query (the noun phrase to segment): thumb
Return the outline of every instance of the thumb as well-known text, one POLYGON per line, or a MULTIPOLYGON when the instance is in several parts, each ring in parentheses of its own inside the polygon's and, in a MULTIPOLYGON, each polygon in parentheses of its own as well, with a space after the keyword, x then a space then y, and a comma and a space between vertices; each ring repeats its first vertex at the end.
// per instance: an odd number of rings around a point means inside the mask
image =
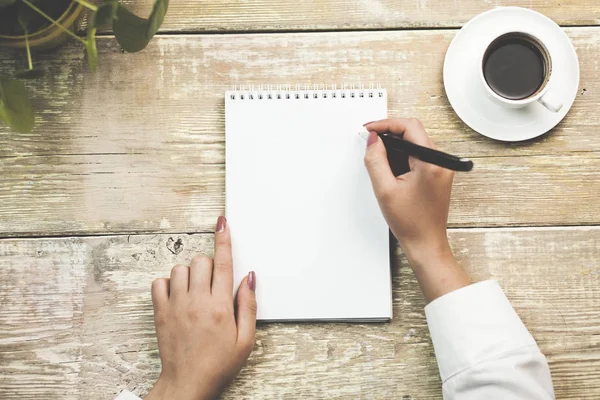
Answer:
POLYGON ((386 192, 395 183, 395 178, 391 170, 387 157, 387 153, 383 142, 376 132, 370 130, 364 161, 372 183, 374 191, 377 197, 386 192))
POLYGON ((248 351, 248 355, 254 346, 256 323, 257 305, 255 293, 256 283, 255 273, 252 270, 241 282, 238 290, 237 297, 236 317, 238 333, 237 340, 239 347, 248 351))

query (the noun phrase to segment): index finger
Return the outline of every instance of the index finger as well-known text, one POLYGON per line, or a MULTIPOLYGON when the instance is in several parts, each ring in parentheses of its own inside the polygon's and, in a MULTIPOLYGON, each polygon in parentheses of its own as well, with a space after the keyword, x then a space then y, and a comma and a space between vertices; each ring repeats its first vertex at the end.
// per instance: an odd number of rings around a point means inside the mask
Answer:
POLYGON ((400 135, 406 140, 425 147, 436 148, 428 136, 421 122, 415 118, 394 118, 392 119, 386 119, 372 122, 365 125, 365 128, 370 131, 375 131, 379 133, 388 133, 400 135))
POLYGON ((214 262, 211 293, 214 295, 223 296, 229 298, 233 301, 233 267, 230 232, 225 217, 220 216, 217 222, 215 237, 214 262))

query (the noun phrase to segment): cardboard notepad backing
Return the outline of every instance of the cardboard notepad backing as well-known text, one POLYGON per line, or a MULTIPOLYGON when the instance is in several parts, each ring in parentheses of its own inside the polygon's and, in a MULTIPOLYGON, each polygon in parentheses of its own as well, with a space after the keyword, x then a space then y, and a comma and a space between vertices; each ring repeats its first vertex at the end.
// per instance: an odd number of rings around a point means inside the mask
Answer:
POLYGON ((379 209, 363 161, 366 143, 358 133, 364 130, 363 123, 387 117, 387 95, 384 89, 353 90, 249 91, 233 91, 225 93, 226 131, 226 215, 231 233, 236 288, 250 270, 256 271, 257 287, 258 319, 275 321, 308 320, 345 320, 378 321, 391 319, 392 313, 389 238, 388 229, 379 209))

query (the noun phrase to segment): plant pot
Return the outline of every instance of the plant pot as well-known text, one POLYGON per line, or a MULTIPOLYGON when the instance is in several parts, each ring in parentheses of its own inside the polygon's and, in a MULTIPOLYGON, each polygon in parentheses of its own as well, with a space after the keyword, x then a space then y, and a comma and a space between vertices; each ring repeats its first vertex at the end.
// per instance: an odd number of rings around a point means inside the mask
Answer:
MULTIPOLYGON (((32 50, 48 50, 58 47, 71 37, 53 24, 29 35, 29 45, 32 50)), ((61 17, 57 19, 60 24, 73 32, 79 25, 86 9, 78 3, 72 2, 68 7, 61 17)), ((25 36, 10 36, 0 35, 0 47, 21 48, 26 49, 25 36)))

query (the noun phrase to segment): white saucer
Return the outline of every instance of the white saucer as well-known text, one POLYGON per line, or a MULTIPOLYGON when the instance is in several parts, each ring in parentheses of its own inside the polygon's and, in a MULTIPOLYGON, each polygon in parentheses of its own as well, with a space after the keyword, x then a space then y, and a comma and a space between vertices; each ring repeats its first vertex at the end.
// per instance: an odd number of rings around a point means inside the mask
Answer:
POLYGON ((456 35, 449 47, 445 58, 443 76, 446 94, 455 112, 471 128, 484 136, 503 141, 522 141, 542 135, 557 125, 565 116, 571 107, 577 95, 580 75, 578 59, 574 48, 568 37, 560 27, 546 16, 529 9, 514 7, 505 7, 491 10, 483 13, 470 20, 456 35), (556 113, 550 111, 537 102, 520 109, 509 109, 495 103, 488 96, 479 75, 480 56, 490 42, 502 32, 508 30, 521 31, 524 27, 540 39, 552 54, 552 74, 548 84, 550 90, 559 94, 564 102, 560 111, 556 113))

